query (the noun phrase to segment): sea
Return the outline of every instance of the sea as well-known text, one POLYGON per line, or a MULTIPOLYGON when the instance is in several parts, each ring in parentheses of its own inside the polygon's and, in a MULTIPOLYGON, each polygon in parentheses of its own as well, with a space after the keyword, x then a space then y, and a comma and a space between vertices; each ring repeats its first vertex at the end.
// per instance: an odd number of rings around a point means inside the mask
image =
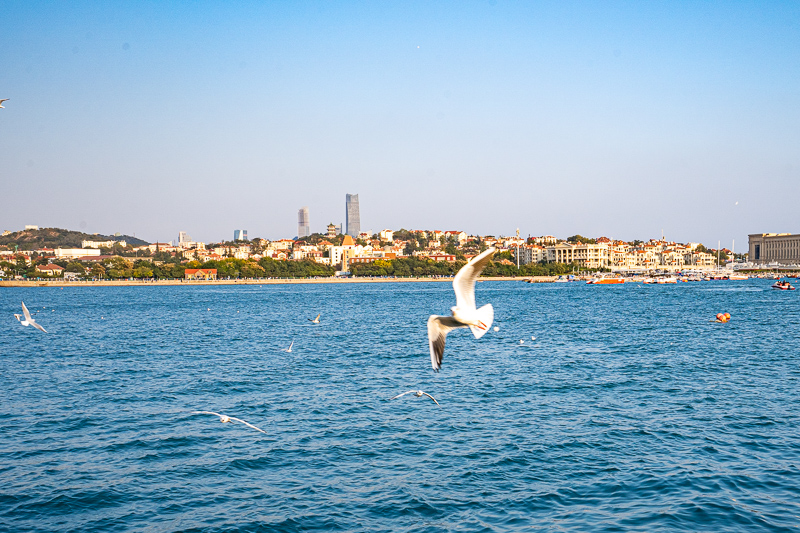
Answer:
POLYGON ((497 329, 476 340, 466 328, 449 333, 441 373, 432 371, 425 324, 430 314, 448 314, 455 303, 451 283, 365 283, 281 285, 1 288, 0 296, 0 532, 234 532, 383 531, 387 532, 620 531, 800 531, 800 291, 776 291, 764 279, 656 285, 529 284, 518 281, 483 281, 476 284, 477 305, 493 304, 497 329), (24 302, 47 333, 21 326, 14 316, 24 302), (239 423, 195 411, 208 411, 238 418, 264 431, 239 423), (390 399, 408 390, 423 390, 437 400, 412 394, 390 399), (713 322, 719 312, 731 313, 729 323, 713 322))

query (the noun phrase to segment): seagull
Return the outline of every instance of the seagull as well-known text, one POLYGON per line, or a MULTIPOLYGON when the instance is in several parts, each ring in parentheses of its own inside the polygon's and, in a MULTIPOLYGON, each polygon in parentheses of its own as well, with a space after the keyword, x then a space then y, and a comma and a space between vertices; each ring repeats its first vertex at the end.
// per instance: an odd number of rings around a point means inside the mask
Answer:
POLYGON ((292 351, 293 341, 292 341, 287 349, 284 349, 282 350, 288 353, 291 353, 292 351))
POLYGON ((221 423, 239 422, 245 425, 262 433, 267 434, 266 432, 259 428, 243 420, 238 418, 220 414, 215 412, 205 411, 196 411, 191 414, 207 414, 214 415, 220 418, 221 423))
POLYGON ((315 319, 311 319, 309 318, 308 320, 316 324, 320 323, 320 319, 321 313, 314 318, 315 319))
POLYGON ((440 371, 444 353, 446 335, 454 328, 469 327, 476 339, 481 338, 489 329, 493 321, 493 308, 490 303, 476 310, 474 291, 474 285, 480 273, 490 260, 496 249, 490 248, 473 258, 459 270, 453 281, 453 285, 456 297, 456 306, 451 308, 452 316, 443 316, 431 315, 427 322, 429 344, 432 366, 435 372, 440 371))
POLYGON ((0 108, 4 108, 5 107, 1 104, 4 102, 10 100, 7 98, 3 99, 0 99, 0 108))
POLYGON ((15 318, 24 326, 28 326, 31 325, 43 332, 47 334, 46 330, 33 319, 29 311, 22 301, 22 308, 24 315, 24 321, 22 315, 14 314, 15 318))
POLYGON ((401 397, 407 394, 412 393, 417 397, 420 397, 424 395, 427 396, 433 400, 436 404, 436 405, 440 407, 440 406, 434 397, 427 393, 421 390, 412 390, 405 392, 392 398, 389 400, 393 400, 401 397))

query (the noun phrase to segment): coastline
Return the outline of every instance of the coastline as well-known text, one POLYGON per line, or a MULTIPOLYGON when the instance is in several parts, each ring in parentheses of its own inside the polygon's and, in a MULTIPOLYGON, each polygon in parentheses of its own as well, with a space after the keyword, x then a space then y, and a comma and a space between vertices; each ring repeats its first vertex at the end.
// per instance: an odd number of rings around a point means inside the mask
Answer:
MULTIPOLYGON (((164 280, 129 280, 68 281, 62 280, 0 280, 0 288, 9 287, 108 287, 131 286, 188 286, 215 285, 264 285, 287 284, 319 284, 378 283, 431 282, 452 282, 452 277, 431 278, 427 277, 399 278, 276 278, 254 279, 200 280, 182 280, 178 279, 164 280)), ((525 281, 532 279, 529 275, 518 277, 482 277, 479 281, 525 281)), ((541 276, 533 278, 533 282, 551 282, 558 276, 541 276)))

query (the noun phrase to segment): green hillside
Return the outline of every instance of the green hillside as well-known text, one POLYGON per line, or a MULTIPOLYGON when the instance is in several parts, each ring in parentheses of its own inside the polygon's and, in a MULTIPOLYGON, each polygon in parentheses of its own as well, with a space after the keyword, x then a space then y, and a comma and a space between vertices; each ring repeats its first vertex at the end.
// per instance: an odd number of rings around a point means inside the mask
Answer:
POLYGON ((130 246, 138 246, 150 244, 146 241, 126 235, 120 236, 109 236, 97 234, 88 234, 81 232, 55 228, 44 228, 37 230, 25 230, 12 233, 0 237, 0 245, 14 246, 16 244, 20 250, 32 250, 42 248, 80 248, 83 240, 102 241, 110 240, 117 241, 125 241, 130 246))

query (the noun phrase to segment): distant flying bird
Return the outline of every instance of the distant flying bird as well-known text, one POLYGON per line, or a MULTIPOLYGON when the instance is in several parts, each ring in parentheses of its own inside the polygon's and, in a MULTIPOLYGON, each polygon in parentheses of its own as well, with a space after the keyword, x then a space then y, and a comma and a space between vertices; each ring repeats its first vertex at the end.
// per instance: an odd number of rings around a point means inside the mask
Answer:
POLYGON ((46 330, 33 319, 28 309, 22 301, 22 308, 24 315, 24 320, 22 319, 22 315, 14 314, 15 318, 24 326, 28 326, 31 325, 42 332, 47 333, 46 330))
POLYGON ((321 313, 317 315, 316 318, 312 319, 307 319, 313 323, 320 323, 320 319, 321 313))
POLYGON ((293 342, 292 340, 289 347, 285 349, 282 350, 289 353, 293 352, 292 351, 293 342))
POLYGON ((243 420, 238 418, 220 414, 215 412, 205 411, 196 411, 192 414, 207 414, 214 415, 220 418, 220 422, 224 423, 237 422, 241 423, 249 427, 265 434, 268 434, 261 429, 243 420))
POLYGON ((464 327, 469 327, 476 339, 481 338, 489 329, 493 321, 493 308, 490 303, 476 310, 474 290, 475 283, 483 268, 487 265, 495 251, 494 247, 490 248, 469 261, 465 266, 461 268, 454 278, 453 285, 456 297, 456 306, 451 308, 452 316, 443 316, 431 315, 428 320, 427 325, 431 360, 433 369, 438 372, 441 367, 444 352, 446 335, 453 329, 464 327))
POLYGON ((4 105, 3 107, 2 103, 11 99, 6 98, 4 99, 0 99, 0 108, 4 108, 4 105))
POLYGON ((421 390, 412 390, 405 392, 392 398, 389 400, 393 400, 401 397, 407 394, 413 393, 416 397, 420 397, 424 395, 427 396, 433 400, 436 404, 436 405, 440 407, 440 405, 433 396, 421 390))

